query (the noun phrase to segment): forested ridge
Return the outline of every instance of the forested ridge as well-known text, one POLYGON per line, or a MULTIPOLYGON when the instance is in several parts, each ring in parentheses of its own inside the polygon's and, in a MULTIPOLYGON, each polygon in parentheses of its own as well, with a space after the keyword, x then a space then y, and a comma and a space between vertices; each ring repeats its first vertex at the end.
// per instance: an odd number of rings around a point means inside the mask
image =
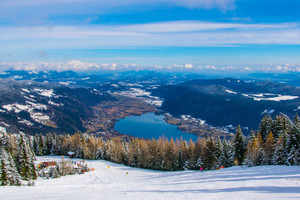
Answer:
POLYGON ((261 121, 258 131, 252 131, 249 137, 244 136, 239 126, 234 137, 230 140, 210 137, 204 138, 200 138, 195 142, 191 141, 176 140, 163 138, 148 140, 136 138, 129 140, 123 140, 117 137, 110 140, 78 132, 72 135, 40 134, 32 136, 21 134, 3 134, 1 137, 1 185, 18 185, 21 179, 27 180, 36 179, 36 174, 33 162, 35 155, 41 156, 46 155, 67 155, 70 151, 75 153, 75 157, 85 159, 102 159, 125 165, 142 168, 166 171, 175 171, 189 169, 198 171, 201 166, 206 170, 211 170, 220 168, 221 166, 228 167, 235 165, 257 166, 258 165, 300 165, 300 121, 298 115, 295 116, 293 122, 289 121, 285 116, 279 115, 273 119, 267 115, 261 121), (9 177, 10 182, 5 182, 8 178, 9 177))

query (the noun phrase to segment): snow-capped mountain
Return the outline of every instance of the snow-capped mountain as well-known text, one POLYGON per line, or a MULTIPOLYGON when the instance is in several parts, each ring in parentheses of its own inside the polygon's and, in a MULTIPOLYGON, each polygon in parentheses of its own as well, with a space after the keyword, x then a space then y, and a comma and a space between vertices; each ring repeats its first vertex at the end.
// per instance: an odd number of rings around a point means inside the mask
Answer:
POLYGON ((92 106, 104 100, 111 100, 113 99, 109 94, 101 92, 95 89, 76 88, 72 89, 63 85, 44 83, 39 83, 31 81, 16 81, 12 79, 0 79, 0 126, 6 128, 8 132, 21 131, 31 134, 38 133, 56 132, 63 133, 73 133, 76 131, 84 131, 83 120, 85 120, 91 116, 91 106, 92 106))

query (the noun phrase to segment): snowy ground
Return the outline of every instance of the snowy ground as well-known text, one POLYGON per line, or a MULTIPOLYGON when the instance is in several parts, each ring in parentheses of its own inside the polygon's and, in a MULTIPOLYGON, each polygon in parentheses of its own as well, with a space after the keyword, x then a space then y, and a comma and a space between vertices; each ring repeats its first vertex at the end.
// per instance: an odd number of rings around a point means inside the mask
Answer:
MULTIPOLYGON (((132 168, 107 162, 108 161, 88 161, 97 170, 83 175, 66 176, 59 179, 44 180, 40 179, 36 181, 36 186, 32 187, 0 187, 0 200, 7 200, 24 199, 37 200, 41 199, 46 200, 75 200, 79 199, 88 200, 98 199, 121 200, 133 199, 140 200, 144 200, 148 199, 155 200, 161 199, 168 200, 183 200, 190 199, 194 200, 217 199, 240 199, 300 199, 300 167, 276 166, 268 166, 248 168, 235 167, 214 171, 206 171, 202 173, 197 171, 167 172, 162 172, 132 168)), ((38 160, 47 160, 60 159, 59 157, 39 157, 38 160)))

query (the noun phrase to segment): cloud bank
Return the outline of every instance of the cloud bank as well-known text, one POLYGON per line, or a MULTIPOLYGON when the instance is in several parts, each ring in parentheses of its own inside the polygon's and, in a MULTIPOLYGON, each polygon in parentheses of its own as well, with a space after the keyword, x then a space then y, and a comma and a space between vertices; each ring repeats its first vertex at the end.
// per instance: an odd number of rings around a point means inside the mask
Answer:
POLYGON ((50 70, 61 71, 73 70, 74 71, 127 71, 132 70, 139 71, 143 70, 166 71, 182 71, 194 73, 208 72, 210 71, 215 72, 220 71, 227 72, 244 72, 246 73, 259 71, 264 72, 274 72, 281 73, 296 72, 300 72, 300 65, 290 64, 278 64, 258 65, 252 66, 251 65, 243 66, 245 65, 231 66, 197 65, 198 64, 184 64, 162 65, 148 65, 128 64, 106 63, 99 63, 83 62, 79 60, 73 60, 66 62, 24 62, 4 63, 0 63, 0 71, 13 70, 40 71, 50 70))

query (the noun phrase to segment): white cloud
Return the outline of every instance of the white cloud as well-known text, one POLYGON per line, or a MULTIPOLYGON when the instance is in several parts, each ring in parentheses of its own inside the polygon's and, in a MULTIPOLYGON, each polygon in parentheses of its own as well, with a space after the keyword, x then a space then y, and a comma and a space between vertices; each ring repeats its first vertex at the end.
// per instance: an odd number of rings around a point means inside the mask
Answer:
POLYGON ((214 69, 212 70, 218 69, 214 66, 208 65, 207 64, 206 69, 214 69))
POLYGON ((217 30, 236 29, 240 30, 255 29, 261 30, 265 29, 280 28, 289 28, 298 26, 292 23, 288 24, 282 23, 284 24, 252 24, 230 23, 217 23, 213 22, 195 21, 191 21, 185 20, 187 21, 176 21, 166 22, 152 23, 144 24, 130 25, 111 27, 116 30, 127 31, 129 30, 134 32, 151 33, 162 33, 183 32, 206 31, 213 30, 217 30))
POLYGON ((186 69, 192 69, 193 67, 193 65, 191 64, 185 64, 184 67, 186 69))
POLYGON ((2 7, 6 8, 9 7, 34 7, 65 6, 69 6, 71 9, 75 7, 76 9, 76 4, 81 4, 83 3, 88 6, 98 7, 100 9, 104 9, 108 7, 115 7, 135 5, 160 4, 165 4, 190 8, 195 8, 208 9, 217 8, 223 11, 235 9, 235 0, 37 0, 2 0, 2 7))
POLYGON ((173 21, 169 22, 129 25, 93 26, 67 26, 41 27, 2 27, 0 33, 1 52, 8 52, 8 50, 21 49, 41 51, 42 50, 68 48, 102 48, 149 46, 226 46, 247 44, 264 45, 268 44, 272 45, 277 44, 300 44, 300 29, 299 25, 295 23, 263 24, 223 23, 217 23, 197 21, 173 21))

